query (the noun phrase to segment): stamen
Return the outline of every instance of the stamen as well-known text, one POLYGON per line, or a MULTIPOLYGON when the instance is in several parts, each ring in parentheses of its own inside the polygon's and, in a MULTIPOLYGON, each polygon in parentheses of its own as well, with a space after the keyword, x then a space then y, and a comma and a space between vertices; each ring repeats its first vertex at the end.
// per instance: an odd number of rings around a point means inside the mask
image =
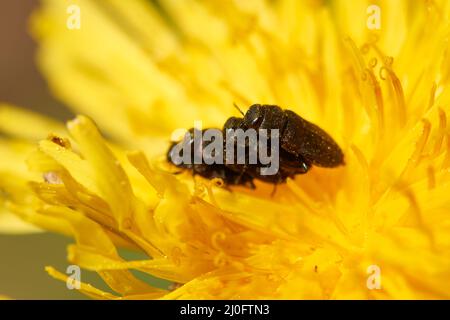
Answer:
POLYGON ((179 247, 175 246, 172 250, 171 253, 171 257, 173 262, 176 266, 180 266, 181 264, 181 258, 183 254, 181 249, 179 247))
POLYGON ((383 62, 386 67, 391 68, 393 64, 394 60, 395 59, 391 56, 384 56, 383 62))
MULTIPOLYGON (((370 193, 371 192, 370 188, 370 174, 369 165, 365 156, 359 148, 355 145, 351 145, 351 149, 356 158, 364 172, 367 183, 369 186, 367 189, 370 193)), ((373 216, 373 211, 371 210, 367 210, 366 212, 366 216, 367 220, 371 220, 373 216)))
POLYGON ((406 106, 404 94, 402 86, 400 81, 393 70, 388 67, 389 66, 385 66, 380 69, 380 77, 383 81, 388 79, 383 75, 383 71, 385 71, 389 77, 391 83, 394 91, 398 109, 398 117, 401 128, 406 124, 406 106))
POLYGON ((287 181, 287 185, 289 188, 297 198, 307 209, 313 211, 311 212, 316 212, 316 208, 318 208, 318 203, 311 198, 305 191, 296 184, 295 180, 288 178, 287 181))
POLYGON ((447 125, 447 120, 445 111, 443 111, 440 107, 438 111, 439 115, 439 127, 438 131, 434 148, 433 155, 435 157, 439 154, 442 148, 442 145, 444 138, 447 125))
POLYGON ((430 190, 435 188, 436 184, 436 180, 434 167, 430 165, 427 169, 428 185, 428 189, 430 190))
POLYGON ((373 57, 375 58, 370 59, 368 65, 369 63, 369 67, 371 68, 375 68, 378 62, 377 58, 373 57))
POLYGON ((367 54, 370 50, 370 44, 366 43, 364 44, 363 44, 361 48, 360 49, 360 50, 363 55, 367 54))
POLYGON ((208 196, 210 200, 213 205, 219 208, 220 207, 218 203, 215 198, 212 188, 214 186, 219 187, 223 187, 224 185, 224 181, 220 178, 214 178, 205 185, 204 186, 207 192, 208 196))
POLYGON ((382 66, 379 70, 379 75, 380 79, 384 81, 387 80, 386 74, 388 73, 388 69, 387 68, 383 66, 383 68, 382 66))
POLYGON ((434 104, 435 100, 435 96, 437 88, 437 86, 435 82, 434 82, 431 89, 428 105, 428 110, 431 109, 434 104))
POLYGON ((222 187, 224 186, 224 182, 223 179, 219 178, 213 178, 211 181, 211 185, 213 185, 217 187, 222 187))
POLYGON ((411 170, 415 168, 420 161, 421 157, 422 154, 428 140, 431 130, 431 125, 430 121, 426 119, 422 119, 423 125, 424 123, 423 131, 421 136, 417 142, 416 147, 403 172, 401 175, 401 178, 405 178, 409 175, 410 171, 411 170))
POLYGON ((411 211, 413 212, 414 216, 416 219, 416 221, 423 232, 428 239, 431 247, 434 248, 435 244, 434 238, 433 234, 430 229, 423 220, 422 211, 417 201, 416 194, 415 196, 414 192, 408 189, 404 189, 402 193, 407 199, 410 205, 411 211))
POLYGON ((368 74, 371 81, 370 82, 373 88, 374 95, 376 104, 375 109, 374 108, 377 117, 378 129, 378 133, 379 137, 383 135, 384 131, 384 106, 382 92, 381 87, 375 76, 372 71, 368 71, 367 74, 368 74))
POLYGON ((447 133, 446 136, 447 143, 446 148, 446 155, 444 160, 442 164, 442 169, 444 169, 444 170, 450 167, 450 133, 447 133))
POLYGON ((403 127, 406 123, 406 106, 404 94, 402 86, 400 81, 393 70, 392 65, 393 67, 394 58, 390 56, 385 55, 378 46, 375 45, 376 41, 370 44, 380 58, 381 57, 383 61, 383 66, 379 70, 379 75, 380 79, 385 80, 389 77, 394 91, 398 108, 398 115, 400 127, 403 127))
POLYGON ((364 155, 359 148, 355 145, 351 145, 351 149, 356 157, 362 168, 363 168, 367 175, 368 177, 369 171, 369 166, 365 156, 364 155))
POLYGON ((221 251, 214 257, 214 261, 213 262, 216 267, 221 268, 219 267, 224 267, 227 263, 228 260, 226 254, 222 251, 221 251))
POLYGON ((194 189, 193 196, 196 197, 202 198, 204 196, 205 192, 208 192, 208 186, 198 179, 198 177, 194 175, 193 177, 194 185, 194 189))
POLYGON ((223 242, 226 238, 226 237, 225 233, 219 231, 214 233, 211 238, 211 243, 213 248, 219 251, 221 251, 223 250, 219 242, 223 242))
POLYGON ((367 69, 365 70, 361 73, 361 80, 365 82, 369 78, 368 74, 371 72, 369 71, 367 69))

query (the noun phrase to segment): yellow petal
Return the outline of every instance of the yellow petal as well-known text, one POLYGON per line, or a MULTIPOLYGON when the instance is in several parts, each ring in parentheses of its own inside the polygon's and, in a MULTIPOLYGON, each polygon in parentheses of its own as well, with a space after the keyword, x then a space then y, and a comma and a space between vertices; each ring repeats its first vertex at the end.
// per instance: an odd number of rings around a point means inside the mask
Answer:
POLYGON ((39 140, 47 136, 51 132, 59 133, 64 132, 64 126, 58 122, 37 113, 32 112, 28 110, 5 104, 0 104, 0 131, 17 138, 21 138, 26 140, 35 141, 39 140))

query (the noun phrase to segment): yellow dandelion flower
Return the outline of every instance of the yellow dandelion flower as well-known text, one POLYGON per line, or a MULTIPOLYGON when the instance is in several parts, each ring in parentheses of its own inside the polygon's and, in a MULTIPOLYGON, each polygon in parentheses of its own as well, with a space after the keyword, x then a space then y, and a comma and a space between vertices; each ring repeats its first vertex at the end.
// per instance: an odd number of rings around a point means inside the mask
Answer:
MULTIPOLYGON (((450 133, 447 123, 450 110, 450 53, 448 45, 450 5, 449 1, 376 1, 381 17, 380 26, 369 26, 371 1, 193 1, 162 0, 157 2, 139 0, 75 1, 45 0, 32 19, 32 30, 39 43, 39 64, 55 94, 81 115, 67 124, 67 132, 52 121, 2 106, 0 128, 10 136, 2 140, 0 170, 3 208, 40 227, 73 236, 77 243, 68 247, 68 260, 81 268, 97 272, 114 292, 105 292, 80 282, 80 290, 91 297, 106 299, 346 299, 395 299, 450 298, 450 133), (230 192, 214 180, 193 179, 189 172, 175 176, 167 172, 164 158, 173 129, 192 127, 194 120, 202 120, 206 126, 220 127, 234 113, 233 102, 241 106, 267 102, 291 109, 329 132, 343 148, 347 165, 336 169, 313 168, 309 173, 287 181, 271 196, 272 185, 258 183, 256 191, 234 186, 230 192), (174 282, 172 290, 158 289, 133 276, 132 269, 174 282), (144 252, 149 259, 134 261, 124 260, 117 251, 121 246, 144 252), (67 8, 74 3, 80 10, 79 28, 66 28, 67 8), (18 161, 26 151, 28 171, 18 161), (100 130, 109 136, 110 143, 102 137, 100 130), (31 143, 43 138, 32 151, 31 143)), ((66 282, 69 276, 48 266, 49 275, 66 282)))

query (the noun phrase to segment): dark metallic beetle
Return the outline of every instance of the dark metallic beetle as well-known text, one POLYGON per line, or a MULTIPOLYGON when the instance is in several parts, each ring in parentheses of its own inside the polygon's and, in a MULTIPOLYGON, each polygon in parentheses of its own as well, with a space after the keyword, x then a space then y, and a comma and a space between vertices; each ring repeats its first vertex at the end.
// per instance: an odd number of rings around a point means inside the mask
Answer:
MULTIPOLYGON (((220 178, 228 185, 239 185, 254 187, 253 180, 256 179, 276 184, 285 182, 288 177, 306 173, 312 165, 331 168, 344 164, 344 156, 342 151, 335 141, 323 130, 317 126, 307 121, 292 111, 282 109, 275 105, 267 105, 253 104, 242 118, 232 117, 227 120, 223 128, 224 132, 229 129, 256 129, 268 129, 278 129, 280 135, 279 168, 278 173, 274 175, 261 175, 260 171, 263 166, 259 163, 253 164, 225 164, 216 164, 208 165, 204 163, 200 164, 179 164, 178 167, 192 170, 194 175, 198 175, 208 178, 220 178)), ((192 159, 195 151, 193 144, 193 128, 189 132, 192 159)), ((167 152, 167 158, 171 163, 173 147, 178 143, 173 143, 167 152)), ((211 142, 202 141, 204 148, 211 142)))

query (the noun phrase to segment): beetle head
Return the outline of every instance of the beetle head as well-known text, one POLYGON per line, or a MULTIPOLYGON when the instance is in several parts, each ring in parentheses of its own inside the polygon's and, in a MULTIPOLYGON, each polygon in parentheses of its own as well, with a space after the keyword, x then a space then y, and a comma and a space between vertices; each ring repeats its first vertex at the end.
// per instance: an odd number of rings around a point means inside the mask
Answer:
POLYGON ((244 116, 242 122, 243 127, 248 128, 257 128, 259 124, 263 121, 265 113, 265 110, 263 106, 259 104, 253 104, 248 110, 244 116))
POLYGON ((231 129, 236 129, 241 128, 243 118, 234 117, 230 117, 225 123, 223 128, 224 130, 231 129))

